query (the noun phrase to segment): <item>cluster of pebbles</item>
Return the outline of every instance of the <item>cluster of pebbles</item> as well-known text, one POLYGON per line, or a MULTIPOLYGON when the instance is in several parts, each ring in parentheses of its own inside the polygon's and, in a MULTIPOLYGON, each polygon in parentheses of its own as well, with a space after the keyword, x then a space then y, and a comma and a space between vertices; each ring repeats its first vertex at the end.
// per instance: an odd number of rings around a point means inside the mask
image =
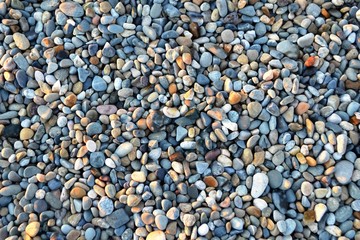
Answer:
POLYGON ((1 0, 0 5, 0 223, 0 239, 87 239, 142 239, 153 240, 176 239, 360 239, 360 146, 359 141, 360 103, 360 33, 359 29, 360 13, 358 0, 263 0, 199 0, 187 1, 165 0, 112 0, 106 1, 60 0, 1 0))

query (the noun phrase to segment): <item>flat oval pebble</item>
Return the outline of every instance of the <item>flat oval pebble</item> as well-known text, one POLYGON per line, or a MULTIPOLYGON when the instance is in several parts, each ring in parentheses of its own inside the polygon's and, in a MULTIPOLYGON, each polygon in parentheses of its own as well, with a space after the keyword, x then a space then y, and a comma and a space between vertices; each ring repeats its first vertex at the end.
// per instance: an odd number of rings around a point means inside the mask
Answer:
POLYGON ((269 181, 269 179, 267 175, 263 173, 256 173, 253 178, 252 186, 251 191, 251 195, 253 198, 257 198, 261 196, 268 185, 269 181))
POLYGON ((96 108, 99 114, 109 115, 113 114, 117 112, 117 107, 114 105, 101 105, 96 108))
POLYGON ((123 157, 125 156, 132 151, 133 147, 133 146, 130 142, 126 142, 121 144, 120 144, 116 151, 116 153, 119 157, 123 157))
POLYGON ((164 115, 170 118, 178 118, 180 116, 180 112, 177 110, 179 109, 173 108, 164 107, 163 110, 164 115))
POLYGON ((30 43, 29 41, 24 34, 20 33, 14 33, 13 36, 14 41, 16 45, 19 49, 24 50, 28 49, 30 47, 30 43))
POLYGON ((79 3, 71 1, 67 1, 69 2, 64 2, 59 5, 59 9, 66 15, 68 16, 77 18, 82 16, 84 15, 84 11, 82 7, 79 3))

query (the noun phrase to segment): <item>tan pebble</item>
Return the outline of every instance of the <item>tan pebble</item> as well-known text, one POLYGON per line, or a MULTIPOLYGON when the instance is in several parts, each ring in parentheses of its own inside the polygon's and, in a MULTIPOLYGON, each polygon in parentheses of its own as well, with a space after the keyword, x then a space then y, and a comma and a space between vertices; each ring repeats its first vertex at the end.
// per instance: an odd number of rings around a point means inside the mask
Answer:
POLYGON ((143 213, 141 216, 141 220, 146 224, 152 224, 155 220, 154 216, 150 213, 143 213))
POLYGON ((140 129, 144 130, 147 129, 146 119, 139 119, 136 124, 139 128, 140 129))
POLYGON ((251 206, 247 208, 246 211, 249 215, 254 216, 258 218, 261 216, 261 210, 258 208, 254 206, 251 206))
POLYGON ((64 100, 64 104, 69 107, 73 107, 76 104, 77 98, 75 94, 72 93, 68 95, 64 100))
POLYGON ((109 2, 103 1, 105 2, 101 2, 100 5, 100 11, 104 13, 106 13, 111 12, 109 11, 113 8, 112 7, 109 2))
POLYGON ((239 103, 241 100, 241 94, 239 92, 231 91, 229 95, 228 102, 229 100, 229 104, 233 105, 239 103))
POLYGON ((181 56, 180 56, 176 58, 176 62, 180 69, 184 70, 185 69, 185 65, 183 61, 181 56))
POLYGON ((82 91, 83 87, 83 83, 79 81, 80 82, 76 82, 73 87, 73 90, 72 90, 74 94, 78 94, 82 91))
POLYGON ((316 166, 317 164, 316 160, 312 157, 311 156, 307 156, 306 159, 307 164, 312 167, 316 166))
POLYGON ((190 65, 192 61, 192 58, 190 53, 183 53, 182 58, 183 62, 186 64, 190 65))
POLYGON ((29 41, 24 34, 18 33, 17 32, 13 34, 13 39, 15 43, 15 44, 19 49, 24 50, 28 49, 30 47, 30 43, 29 41))
POLYGON ((127 205, 130 207, 134 207, 138 205, 141 201, 141 197, 137 195, 129 195, 127 199, 127 205))
POLYGON ((164 107, 163 110, 164 115, 170 118, 178 118, 180 115, 180 111, 176 108, 174 108, 164 107))
POLYGON ((31 139, 34 135, 33 129, 32 131, 30 128, 23 128, 20 132, 20 140, 26 140, 31 139))
POLYGON ((306 160, 303 154, 301 153, 297 153, 296 156, 297 160, 301 163, 299 164, 306 164, 306 160))
POLYGON ((136 171, 132 173, 131 176, 132 179, 137 182, 145 182, 146 180, 146 176, 144 172, 140 171, 136 171))
POLYGON ((175 83, 171 83, 169 86, 168 92, 169 90, 170 95, 175 94, 177 91, 177 87, 175 83))
POLYGON ((237 62, 243 65, 246 64, 248 64, 249 61, 247 56, 245 54, 241 54, 237 59, 237 62))
POLYGON ((79 187, 74 187, 70 192, 70 196, 73 198, 81 198, 85 196, 86 195, 86 191, 83 189, 79 187))
POLYGON ((30 236, 31 237, 35 237, 38 233, 40 230, 40 223, 38 222, 32 222, 27 225, 25 230, 26 234, 30 236))
POLYGON ((266 72, 265 72, 263 76, 263 80, 265 81, 269 81, 273 79, 273 72, 274 71, 270 70, 266 72))
POLYGON ((148 234, 146 238, 146 240, 166 240, 166 236, 165 233, 159 230, 155 230, 157 231, 154 231, 148 234))
POLYGON ((275 226, 274 222, 270 219, 267 219, 267 227, 270 231, 274 230, 275 226))

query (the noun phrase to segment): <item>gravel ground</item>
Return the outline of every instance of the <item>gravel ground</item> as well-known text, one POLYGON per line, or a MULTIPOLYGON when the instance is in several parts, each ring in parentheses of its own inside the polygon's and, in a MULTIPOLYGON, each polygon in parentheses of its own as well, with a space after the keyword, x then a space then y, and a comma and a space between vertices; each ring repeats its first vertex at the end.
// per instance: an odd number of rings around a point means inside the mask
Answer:
POLYGON ((360 93, 360 33, 359 29, 360 13, 358 0, 262 0, 183 0, 112 0, 106 1, 60 0, 0 0, 0 239, 103 240, 239 239, 360 239, 360 93))

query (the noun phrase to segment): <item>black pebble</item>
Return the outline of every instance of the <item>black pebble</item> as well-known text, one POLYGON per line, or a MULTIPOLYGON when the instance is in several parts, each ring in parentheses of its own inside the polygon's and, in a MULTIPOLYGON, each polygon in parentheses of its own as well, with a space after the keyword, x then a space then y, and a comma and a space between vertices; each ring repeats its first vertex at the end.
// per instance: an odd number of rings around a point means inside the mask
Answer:
POLYGON ((21 128, 21 126, 17 124, 11 124, 9 125, 8 125, 4 128, 2 136, 6 137, 7 138, 18 138, 20 134, 21 128))

